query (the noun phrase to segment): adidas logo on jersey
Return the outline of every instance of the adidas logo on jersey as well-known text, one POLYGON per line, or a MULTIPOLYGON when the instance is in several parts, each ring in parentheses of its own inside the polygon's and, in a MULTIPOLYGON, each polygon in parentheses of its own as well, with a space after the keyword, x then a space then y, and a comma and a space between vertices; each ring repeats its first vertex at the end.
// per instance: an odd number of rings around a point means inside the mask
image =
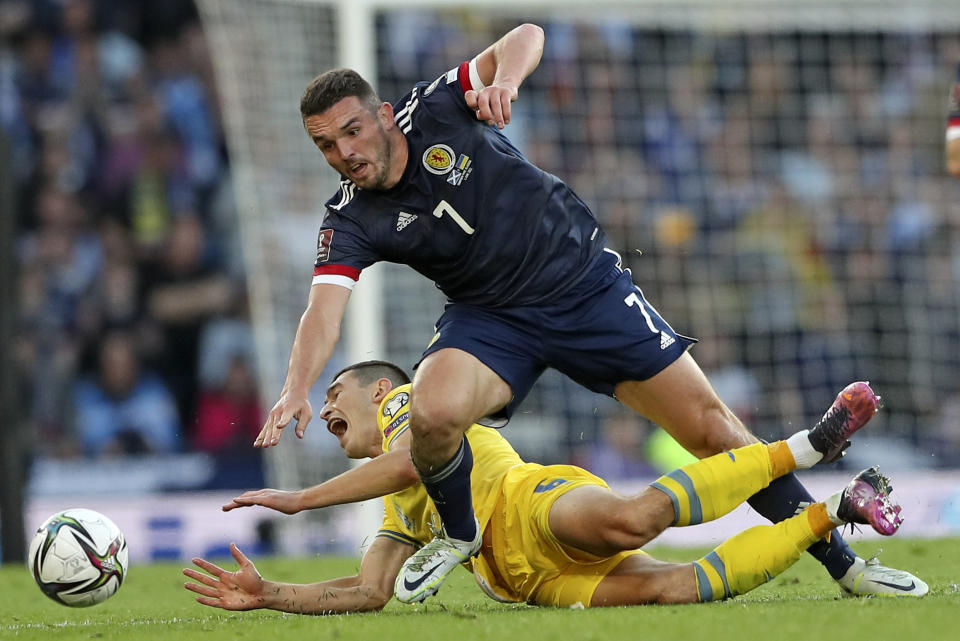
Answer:
POLYGON ((417 215, 404 212, 400 212, 398 216, 396 227, 396 231, 401 231, 412 222, 417 219, 417 215))
POLYGON ((675 338, 661 331, 660 334, 660 349, 664 350, 675 342, 675 338))

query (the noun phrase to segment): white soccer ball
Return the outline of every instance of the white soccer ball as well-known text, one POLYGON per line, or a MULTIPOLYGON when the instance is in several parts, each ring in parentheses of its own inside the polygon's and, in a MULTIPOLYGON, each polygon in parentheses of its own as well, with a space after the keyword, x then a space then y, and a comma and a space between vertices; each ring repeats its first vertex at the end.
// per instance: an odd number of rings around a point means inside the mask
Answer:
POLYGON ((96 511, 82 508, 73 508, 56 513, 40 526, 30 545, 28 559, 29 570, 44 594, 61 604, 73 607, 86 607, 101 603, 115 593, 122 583, 128 570, 128 550, 123 534, 111 520, 96 511))

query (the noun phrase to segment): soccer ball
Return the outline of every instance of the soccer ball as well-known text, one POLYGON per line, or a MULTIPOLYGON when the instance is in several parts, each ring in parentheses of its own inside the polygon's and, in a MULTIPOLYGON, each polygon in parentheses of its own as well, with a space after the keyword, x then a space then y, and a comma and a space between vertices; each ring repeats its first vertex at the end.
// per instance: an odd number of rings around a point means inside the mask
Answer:
POLYGON ((126 541, 118 527, 104 515, 89 509, 75 508, 56 513, 40 526, 30 545, 28 559, 29 570, 44 594, 61 604, 73 607, 86 607, 101 603, 115 593, 122 583, 128 570, 128 553, 126 541))

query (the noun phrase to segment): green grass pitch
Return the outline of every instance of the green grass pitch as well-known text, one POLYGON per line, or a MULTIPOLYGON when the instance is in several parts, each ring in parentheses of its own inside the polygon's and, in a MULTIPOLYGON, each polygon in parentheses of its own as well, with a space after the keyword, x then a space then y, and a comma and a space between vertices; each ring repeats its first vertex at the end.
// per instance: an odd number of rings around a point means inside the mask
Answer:
MULTIPOLYGON (((806 556, 796 566, 750 594, 715 604, 574 610, 562 610, 496 603, 484 597, 467 572, 458 570, 437 596, 415 607, 393 601, 382 613, 315 617, 260 611, 234 613, 208 608, 193 602, 193 595, 182 588, 181 564, 134 565, 123 588, 107 602, 93 608, 70 609, 44 597, 23 566, 9 565, 0 568, 0 640, 47 641, 65 639, 214 641, 326 639, 396 641, 415 639, 557 641, 621 639, 739 641, 749 640, 882 639, 921 641, 960 639, 960 539, 906 540, 894 539, 855 544, 858 553, 868 557, 882 549, 882 558, 887 564, 912 570, 931 584, 931 592, 925 599, 842 599, 835 585, 812 559, 806 556)), ((264 577, 303 583, 356 572, 358 559, 313 558, 309 559, 254 559, 264 577)), ((692 561, 707 550, 651 549, 658 558, 692 561)))

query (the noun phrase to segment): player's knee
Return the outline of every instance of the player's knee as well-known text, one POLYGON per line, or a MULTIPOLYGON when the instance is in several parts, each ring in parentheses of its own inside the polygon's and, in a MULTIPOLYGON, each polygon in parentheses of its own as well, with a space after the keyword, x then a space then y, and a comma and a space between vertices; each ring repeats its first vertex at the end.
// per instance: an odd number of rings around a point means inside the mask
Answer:
POLYGON ((620 499, 619 504, 615 510, 611 510, 606 513, 601 524, 605 544, 612 550, 630 550, 639 548, 651 541, 662 532, 663 528, 659 524, 660 519, 655 518, 645 510, 641 509, 635 501, 630 499, 620 499))
POLYGON ((701 458, 746 445, 756 441, 755 437, 749 433, 733 412, 720 401, 703 408, 700 417, 701 428, 696 439, 686 445, 692 453, 701 458))
POLYGON ((413 401, 411 407, 410 428, 415 440, 430 443, 447 443, 459 439, 471 423, 471 419, 465 418, 463 412, 457 407, 452 404, 428 403, 419 403, 413 401))

